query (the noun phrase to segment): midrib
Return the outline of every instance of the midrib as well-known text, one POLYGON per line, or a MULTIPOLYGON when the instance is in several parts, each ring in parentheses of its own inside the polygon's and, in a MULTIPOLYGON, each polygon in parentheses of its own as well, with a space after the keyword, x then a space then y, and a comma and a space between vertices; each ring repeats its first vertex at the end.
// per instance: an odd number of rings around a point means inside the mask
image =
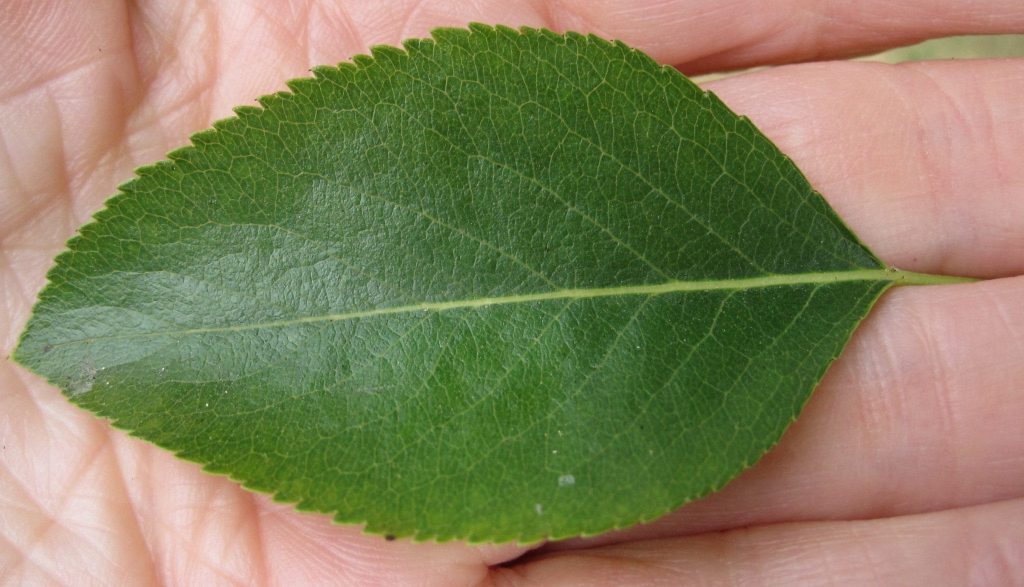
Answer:
POLYGON ((745 278, 687 281, 671 281, 658 284, 633 285, 598 288, 565 289, 536 293, 420 303, 340 313, 310 316, 276 321, 213 327, 160 331, 88 338, 53 344, 59 346, 75 343, 124 338, 141 338, 241 331, 285 327, 310 323, 343 321, 389 315, 477 308, 557 300, 579 300, 628 296, 653 296, 673 293, 752 289, 772 287, 823 284, 857 281, 883 281, 898 285, 926 285, 969 282, 974 279, 907 272, 891 268, 773 275, 745 278))

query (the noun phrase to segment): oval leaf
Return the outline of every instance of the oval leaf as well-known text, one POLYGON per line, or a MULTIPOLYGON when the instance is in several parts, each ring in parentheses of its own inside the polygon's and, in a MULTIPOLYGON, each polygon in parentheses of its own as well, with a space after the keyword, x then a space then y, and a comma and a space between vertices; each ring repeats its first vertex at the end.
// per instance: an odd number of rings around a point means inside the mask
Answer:
POLYGON ((73 402, 114 421, 120 428, 301 508, 332 513, 341 522, 364 522, 370 532, 425 538, 524 542, 598 532, 654 518, 723 485, 774 445, 893 275, 848 230, 790 161, 747 121, 676 72, 625 46, 583 35, 477 26, 449 30, 325 68, 217 124, 162 162, 141 169, 58 256, 15 358, 62 388, 73 402))

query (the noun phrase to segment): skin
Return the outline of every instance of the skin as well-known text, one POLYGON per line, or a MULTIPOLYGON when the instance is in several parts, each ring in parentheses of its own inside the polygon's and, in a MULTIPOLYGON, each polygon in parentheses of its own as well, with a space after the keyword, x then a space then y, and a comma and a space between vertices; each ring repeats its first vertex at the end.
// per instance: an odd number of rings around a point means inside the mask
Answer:
MULTIPOLYGON (((645 526, 595 537, 529 547, 388 541, 273 502, 118 431, 66 402, 58 391, 9 361, 0 362, 0 582, 15 584, 318 584, 398 585, 845 584, 1009 585, 1024 575, 1024 202, 1024 60, 889 65, 811 62, 769 69, 709 84, 735 111, 746 114, 793 159, 864 241, 886 261, 903 269, 989 278, 979 283, 895 289, 884 297, 777 449, 723 491, 645 526)), ((53 256, 137 165, 153 161, 238 105, 276 90, 314 64, 338 62, 373 45, 425 34, 431 27, 476 21, 588 31, 623 40, 687 72, 828 59, 953 33, 1024 31, 1020 0, 861 2, 717 0, 644 0, 308 2, 81 2, 0 0, 0 357, 12 350, 53 256)))

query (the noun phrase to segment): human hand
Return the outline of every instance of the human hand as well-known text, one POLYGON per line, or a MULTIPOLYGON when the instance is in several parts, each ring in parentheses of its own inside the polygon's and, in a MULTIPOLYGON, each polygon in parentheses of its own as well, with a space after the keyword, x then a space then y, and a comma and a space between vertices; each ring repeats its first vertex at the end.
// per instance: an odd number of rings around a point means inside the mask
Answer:
MULTIPOLYGON (((0 362, 0 578, 13 583, 378 584, 743 583, 1008 584, 1024 575, 1024 304, 1024 174, 1024 61, 901 65, 840 63, 798 65, 739 76, 708 85, 733 109, 749 116, 801 167, 838 212, 883 260, 907 270, 999 278, 966 285, 895 289, 884 297, 779 447, 722 492, 648 525, 606 535, 533 547, 392 542, 274 503, 116 430, 65 401, 58 391, 8 361, 0 362)), ((0 285, 6 305, 0 319, 2 355, 12 350, 54 254, 137 166, 158 159, 192 133, 317 64, 339 61, 372 45, 425 35, 431 27, 476 21, 590 31, 627 42, 689 72, 838 56, 943 34, 1024 30, 1020 0, 832 4, 807 2, 761 11, 756 2, 644 1, 479 2, 213 3, 201 9, 174 2, 0 2, 0 133, 0 285)))

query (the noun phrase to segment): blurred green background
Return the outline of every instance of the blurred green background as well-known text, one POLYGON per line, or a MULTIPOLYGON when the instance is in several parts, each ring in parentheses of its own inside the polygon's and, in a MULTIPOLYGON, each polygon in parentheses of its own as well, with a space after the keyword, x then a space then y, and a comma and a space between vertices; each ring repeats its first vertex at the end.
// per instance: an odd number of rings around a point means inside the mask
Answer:
POLYGON ((988 35, 951 37, 927 41, 916 45, 890 50, 865 58, 869 60, 893 63, 907 61, 935 59, 972 58, 1024 57, 1024 33, 1013 35, 988 35))

